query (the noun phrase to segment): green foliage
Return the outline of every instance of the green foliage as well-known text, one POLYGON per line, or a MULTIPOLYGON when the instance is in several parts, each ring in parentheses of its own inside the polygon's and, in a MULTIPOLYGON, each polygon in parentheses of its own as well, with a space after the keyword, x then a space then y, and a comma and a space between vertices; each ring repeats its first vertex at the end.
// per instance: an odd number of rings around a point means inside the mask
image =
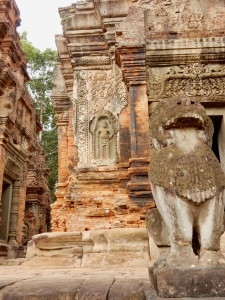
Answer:
POLYGON ((50 170, 49 185, 53 201, 55 200, 54 191, 57 180, 58 160, 58 147, 57 130, 56 125, 54 119, 54 109, 50 97, 51 90, 52 90, 55 67, 58 57, 57 52, 53 50, 48 48, 44 51, 41 51, 33 46, 32 43, 27 40, 27 32, 23 32, 20 36, 21 41, 23 50, 26 53, 28 61, 28 72, 30 76, 30 80, 27 84, 28 89, 32 96, 41 122, 43 126, 43 130, 39 137, 43 146, 45 150, 46 156, 46 162, 50 170))
POLYGON ((67 19, 64 17, 62 18, 61 19, 61 24, 63 24, 63 22, 67 19))

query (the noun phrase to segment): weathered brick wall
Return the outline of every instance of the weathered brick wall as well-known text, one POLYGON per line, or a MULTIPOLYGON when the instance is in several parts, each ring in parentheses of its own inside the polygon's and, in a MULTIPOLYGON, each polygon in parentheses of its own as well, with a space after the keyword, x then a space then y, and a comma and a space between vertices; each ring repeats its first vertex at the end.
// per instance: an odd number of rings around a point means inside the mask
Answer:
MULTIPOLYGON (((50 205, 50 198, 49 191, 47 186, 48 170, 44 160, 44 152, 38 140, 38 132, 41 128, 34 105, 33 101, 25 86, 25 82, 30 79, 26 69, 26 58, 21 46, 16 28, 20 23, 20 17, 18 8, 14 0, 5 1, 0 0, 0 43, 1 47, 0 52, 0 75, 1 79, 0 96, 0 187, 0 240, 3 248, 6 249, 8 243, 8 257, 17 257, 19 246, 25 246, 29 238, 34 234, 41 232, 45 226, 46 220, 46 215, 49 215, 50 205), (35 221, 36 226, 32 228, 32 221, 27 218, 27 206, 30 202, 35 203, 37 213, 32 215, 32 211, 30 211, 31 219, 35 221)), ((6 254, 6 250, 0 251, 0 256, 6 254)))
POLYGON ((144 57, 138 47, 145 43, 144 12, 141 6, 131 7, 128 1, 95 2, 91 1, 83 4, 74 4, 72 8, 60 8, 60 15, 62 19, 64 34, 56 38, 60 59, 55 79, 52 98, 55 105, 59 137, 59 181, 56 192, 57 200, 52 207, 52 225, 53 231, 71 231, 78 230, 82 231, 94 229, 123 227, 145 227, 145 214, 154 205, 147 176, 147 169, 149 160, 148 131, 148 110, 145 79, 144 57), (114 46, 116 42, 122 47, 126 45, 134 48, 135 53, 130 55, 128 60, 129 68, 127 75, 135 80, 137 74, 142 81, 134 99, 130 99, 129 84, 124 82, 124 74, 116 63, 114 46), (105 148, 106 158, 100 155, 105 148))
POLYGON ((89 230, 94 228, 139 227, 144 226, 144 216, 147 210, 154 206, 147 173, 150 157, 148 119, 155 102, 162 98, 185 94, 197 97, 202 103, 206 102, 213 107, 224 101, 223 79, 224 43, 224 21, 225 5, 222 1, 166 0, 146 0, 130 1, 126 0, 102 1, 98 0, 77 4, 59 10, 64 33, 56 38, 60 59, 52 97, 56 108, 60 142, 59 181, 56 194, 58 200, 52 207, 53 231, 89 230), (105 142, 110 149, 108 161, 99 158, 102 146, 100 137, 106 127, 105 142), (106 120, 105 126, 101 125, 102 120, 106 120), (113 132, 112 138, 109 133, 113 132))

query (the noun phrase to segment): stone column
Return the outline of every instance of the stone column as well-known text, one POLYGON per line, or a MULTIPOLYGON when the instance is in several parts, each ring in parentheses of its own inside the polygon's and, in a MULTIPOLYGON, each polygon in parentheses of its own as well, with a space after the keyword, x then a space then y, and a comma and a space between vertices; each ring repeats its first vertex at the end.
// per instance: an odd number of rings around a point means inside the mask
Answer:
POLYGON ((12 195, 12 199, 10 217, 9 237, 9 243, 7 257, 9 259, 17 258, 18 252, 18 246, 16 238, 17 221, 18 217, 18 205, 20 190, 21 181, 15 181, 13 185, 12 195))
POLYGON ((145 55, 145 47, 118 47, 116 50, 116 59, 117 63, 122 69, 125 82, 127 84, 129 91, 130 124, 130 147, 131 151, 129 160, 130 166, 129 170, 130 180, 127 185, 129 195, 133 203, 139 206, 147 204, 154 207, 154 203, 151 192, 148 178, 149 154, 150 150, 149 141, 148 114, 148 101, 146 89, 146 78, 145 55))
MULTIPOLYGON (((66 194, 68 183, 68 137, 69 115, 70 99, 67 93, 63 75, 63 73, 66 78, 71 75, 73 79, 73 73, 72 69, 67 70, 67 68, 62 68, 62 64, 58 63, 56 69, 54 80, 54 87, 51 96, 51 98, 54 104, 56 113, 55 117, 58 130, 58 177, 57 190, 55 194, 57 199, 55 203, 51 205, 52 211, 53 220, 56 210, 63 205, 66 194)), ((57 38, 56 41, 57 45, 60 44, 63 49, 63 44, 60 38, 57 38)), ((70 84, 69 92, 72 92, 72 86, 70 84)), ((54 225, 52 224, 53 228, 54 231, 54 225)), ((71 80, 68 81, 71 82, 71 80)))
POLYGON ((148 202, 152 196, 150 191, 150 187, 148 177, 149 155, 150 150, 149 147, 149 139, 148 116, 148 101, 146 93, 146 82, 142 81, 135 81, 130 83, 129 91, 130 103, 130 119, 131 141, 131 153, 129 173, 132 178, 128 184, 129 194, 133 202, 138 205, 143 205, 144 202, 148 202))

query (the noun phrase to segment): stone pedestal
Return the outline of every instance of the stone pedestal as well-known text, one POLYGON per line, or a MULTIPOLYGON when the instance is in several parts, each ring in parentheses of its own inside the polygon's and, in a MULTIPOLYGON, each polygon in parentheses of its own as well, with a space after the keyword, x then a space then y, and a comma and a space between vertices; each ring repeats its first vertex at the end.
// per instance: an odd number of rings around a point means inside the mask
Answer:
POLYGON ((18 252, 19 246, 16 244, 12 245, 8 245, 7 259, 16 259, 18 256, 18 252))
POLYGON ((159 297, 170 298, 175 298, 192 297, 196 298, 217 297, 225 297, 225 267, 213 267, 185 268, 153 267, 149 268, 149 272, 150 280, 151 284, 156 291, 159 297))

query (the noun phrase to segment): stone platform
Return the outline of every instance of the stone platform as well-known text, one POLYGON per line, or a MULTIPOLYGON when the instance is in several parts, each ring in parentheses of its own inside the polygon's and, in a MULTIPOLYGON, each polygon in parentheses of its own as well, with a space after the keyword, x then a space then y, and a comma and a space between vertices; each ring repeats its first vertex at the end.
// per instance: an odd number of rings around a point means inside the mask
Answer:
MULTIPOLYGON (((4 265, 0 266, 0 300, 39 300, 72 300, 76 299, 81 300, 165 300, 168 298, 159 298, 151 288, 149 282, 148 268, 58 268, 36 268, 26 267, 22 265, 12 265, 19 261, 6 261, 4 265)), ((209 300, 213 300, 225 299, 225 297, 215 298, 204 298, 209 300)), ((185 299, 190 299, 197 300, 197 298, 180 298, 180 300, 185 299)))
POLYGON ((149 268, 149 272, 151 284, 157 292, 158 296, 162 297, 166 297, 170 296, 171 298, 175 297, 179 298, 186 297, 195 297, 199 298, 204 299, 208 297, 215 297, 219 296, 225 298, 225 267, 213 267, 183 268, 157 267, 149 268))

